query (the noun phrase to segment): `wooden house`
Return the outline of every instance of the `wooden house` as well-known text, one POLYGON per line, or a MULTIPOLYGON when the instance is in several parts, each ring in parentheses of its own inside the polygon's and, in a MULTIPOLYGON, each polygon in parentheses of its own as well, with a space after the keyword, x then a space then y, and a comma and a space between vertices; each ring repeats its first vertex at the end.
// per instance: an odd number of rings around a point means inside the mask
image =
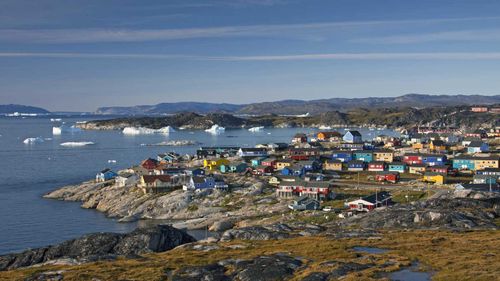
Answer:
POLYGON ((349 210, 353 211, 364 212, 368 212, 373 210, 379 207, 387 206, 392 204, 392 197, 390 193, 385 191, 381 191, 383 192, 378 192, 369 196, 364 197, 347 203, 349 210))

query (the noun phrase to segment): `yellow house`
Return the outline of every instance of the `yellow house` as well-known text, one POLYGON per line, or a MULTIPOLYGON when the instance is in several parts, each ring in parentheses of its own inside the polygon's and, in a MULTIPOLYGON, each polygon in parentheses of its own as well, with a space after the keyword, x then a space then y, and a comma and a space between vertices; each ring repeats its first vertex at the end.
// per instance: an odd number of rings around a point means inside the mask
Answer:
POLYGON ((223 158, 218 158, 220 159, 205 159, 203 163, 203 167, 207 168, 210 170, 218 170, 221 165, 229 165, 229 161, 228 160, 223 158))
POLYGON ((478 170, 483 170, 487 168, 499 168, 499 158, 497 157, 483 157, 479 158, 479 157, 474 159, 475 169, 478 170))
POLYGON ((425 148, 424 147, 424 144, 422 143, 414 143, 413 145, 412 143, 412 148, 416 150, 421 149, 425 148))
POLYGON ((443 141, 439 140, 432 140, 429 146, 430 150, 435 151, 446 151, 447 148, 445 143, 443 141))
POLYGON ((323 165, 323 169, 325 170, 336 171, 342 171, 342 162, 338 160, 326 160, 323 165))
POLYGON ((445 183, 445 176, 441 174, 437 173, 425 173, 423 179, 424 182, 430 182, 436 184, 441 184, 441 185, 445 183))
POLYGON ((276 168, 277 170, 281 170, 286 167, 290 167, 291 166, 293 161, 289 159, 284 159, 282 160, 277 160, 276 163, 276 168))
POLYGON ((382 150, 378 151, 373 151, 373 160, 376 161, 388 162, 387 163, 393 162, 393 155, 394 155, 392 151, 382 150))
POLYGON ((412 165, 408 167, 408 169, 409 173, 414 174, 424 174, 426 169, 426 167, 425 165, 421 165, 415 164, 417 165, 412 165))

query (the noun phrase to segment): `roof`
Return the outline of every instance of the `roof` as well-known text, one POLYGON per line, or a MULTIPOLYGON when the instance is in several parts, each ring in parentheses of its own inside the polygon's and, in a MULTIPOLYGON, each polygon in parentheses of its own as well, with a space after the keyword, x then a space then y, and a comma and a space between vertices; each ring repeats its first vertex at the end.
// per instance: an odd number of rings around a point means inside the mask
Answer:
POLYGON ((376 153, 392 153, 390 154, 394 153, 394 151, 388 150, 375 150, 371 151, 375 154, 376 153))
POLYGON ((170 176, 166 175, 146 175, 142 176, 145 183, 152 183, 156 181, 157 180, 159 180, 163 182, 169 182, 171 178, 170 176))
POLYGON ((342 164, 342 161, 338 160, 326 160, 325 163, 330 164, 342 164))
POLYGON ((373 161, 368 163, 370 165, 382 165, 386 163, 382 161, 373 161))
POLYGON ((315 203, 319 204, 319 201, 318 201, 314 199, 304 195, 296 199, 295 201, 297 205, 301 204, 305 205, 311 203, 315 203))
POLYGON ((444 176, 444 175, 440 173, 431 172, 427 172, 423 175, 426 176, 444 176))
POLYGON ((350 130, 345 134, 350 133, 354 136, 358 136, 361 137, 361 135, 359 131, 355 130, 350 130))
POLYGON ((403 156, 412 156, 429 157, 445 157, 445 155, 441 154, 433 154, 417 153, 407 153, 403 156))
POLYGON ((433 166, 427 168, 431 170, 436 169, 448 169, 451 167, 448 165, 437 165, 433 166))
POLYGON ((364 164, 364 161, 358 160, 352 160, 354 161, 350 161, 349 160, 348 165, 355 164, 364 164))
POLYGON ((441 140, 433 140, 432 143, 434 145, 440 146, 445 145, 445 142, 441 140))
POLYGON ((362 153, 371 154, 374 152, 371 150, 356 150, 352 152, 354 153, 352 154, 362 153))
POLYGON ((99 173, 104 173, 102 174, 109 172, 111 172, 111 169, 107 168, 103 170, 99 173))
POLYGON ((485 144, 484 142, 475 140, 476 141, 472 141, 469 145, 469 147, 480 147, 484 144, 485 144))
POLYGON ((413 164, 408 166, 410 167, 408 168, 424 168, 428 166, 424 164, 413 164))
POLYGON ((267 151, 267 149, 265 148, 241 148, 241 151, 246 152, 260 152, 267 151))
POLYGON ((392 162, 388 164, 391 165, 399 165, 404 166, 407 164, 403 162, 392 162))
POLYGON ((302 138, 307 137, 306 134, 302 133, 298 133, 294 135, 294 138, 302 138))
POLYGON ((387 200, 392 197, 390 193, 386 191, 380 191, 382 192, 378 192, 369 196, 364 197, 361 199, 371 203, 376 204, 377 202, 381 202, 387 200))
POLYGON ((318 135, 321 134, 325 135, 325 137, 336 137, 334 136, 338 137, 342 136, 339 132, 335 131, 326 131, 322 132, 318 132, 318 135))

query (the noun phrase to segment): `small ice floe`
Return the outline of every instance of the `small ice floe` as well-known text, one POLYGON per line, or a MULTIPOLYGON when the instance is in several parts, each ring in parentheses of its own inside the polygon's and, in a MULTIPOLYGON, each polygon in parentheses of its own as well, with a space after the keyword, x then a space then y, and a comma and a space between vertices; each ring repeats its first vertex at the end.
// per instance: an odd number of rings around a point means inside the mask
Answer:
POLYGON ((113 163, 113 164, 118 162, 116 161, 118 160, 108 160, 108 163, 113 163))
POLYGON ((84 142, 65 142, 60 144, 61 146, 70 147, 78 147, 92 145, 96 144, 93 142, 88 142, 82 141, 84 142))
POLYGON ((216 124, 214 125, 209 129, 207 129, 204 131, 215 135, 220 134, 224 132, 225 132, 225 128, 220 126, 216 124))
POLYGON ((259 132, 263 130, 264 130, 264 126, 260 126, 256 127, 253 127, 249 129, 248 130, 248 131, 253 132, 259 132))
POLYGON ((271 135, 271 132, 266 133, 269 135, 271 135))
POLYGON ((152 144, 141 144, 141 146, 186 146, 202 144, 198 142, 191 140, 173 140, 171 141, 166 141, 158 143, 152 144))
POLYGON ((319 129, 322 130, 328 130, 332 129, 332 127, 324 125, 319 126, 319 129))
POLYGON ((35 137, 31 138, 27 138, 22 142, 25 144, 31 144, 42 143, 45 141, 40 137, 35 137))
POLYGON ((60 122, 63 120, 60 118, 51 118, 50 121, 53 122, 60 122))
POLYGON ((44 138, 45 141, 51 141, 53 139, 51 138, 44 138))
POLYGON ((69 126, 63 125, 59 127, 53 127, 52 130, 53 135, 60 135, 63 133, 77 133, 81 132, 81 129, 74 126, 69 126))
POLYGON ((176 131, 171 127, 169 126, 158 129, 153 129, 142 127, 125 127, 122 132, 123 134, 128 135, 132 135, 151 134, 168 134, 176 131))

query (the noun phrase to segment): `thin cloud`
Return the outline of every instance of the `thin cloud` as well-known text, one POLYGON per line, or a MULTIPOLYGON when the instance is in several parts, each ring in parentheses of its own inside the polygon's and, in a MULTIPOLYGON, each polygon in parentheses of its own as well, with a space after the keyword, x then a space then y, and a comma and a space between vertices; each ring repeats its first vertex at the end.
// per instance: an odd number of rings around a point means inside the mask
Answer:
POLYGON ((320 23, 265 25, 229 26, 216 27, 194 28, 164 29, 38 29, 34 30, 20 29, 0 29, 0 42, 45 43, 57 44, 58 43, 99 43, 122 42, 133 42, 179 40, 187 39, 206 38, 243 37, 257 37, 276 36, 287 37, 316 38, 315 34, 319 36, 337 31, 343 28, 353 27, 376 26, 397 26, 405 24, 435 24, 440 23, 500 19, 500 17, 485 17, 481 18, 472 17, 468 18, 426 19, 409 20, 379 21, 324 22, 320 23))
POLYGON ((422 53, 335 53, 313 54, 275 55, 270 56, 266 55, 258 56, 202 56, 167 54, 129 54, 97 53, 46 53, 30 52, 26 53, 18 52, 0 52, 0 58, 57 58, 70 59, 75 58, 98 59, 145 59, 168 60, 193 60, 239 62, 252 61, 313 61, 336 60, 500 60, 500 52, 444 52, 422 53))
POLYGON ((425 33, 406 35, 387 36, 370 38, 363 38, 351 40, 352 42, 361 43, 386 44, 412 44, 433 42, 446 41, 500 41, 500 29, 482 29, 480 30, 467 30, 453 31, 439 32, 425 33))

